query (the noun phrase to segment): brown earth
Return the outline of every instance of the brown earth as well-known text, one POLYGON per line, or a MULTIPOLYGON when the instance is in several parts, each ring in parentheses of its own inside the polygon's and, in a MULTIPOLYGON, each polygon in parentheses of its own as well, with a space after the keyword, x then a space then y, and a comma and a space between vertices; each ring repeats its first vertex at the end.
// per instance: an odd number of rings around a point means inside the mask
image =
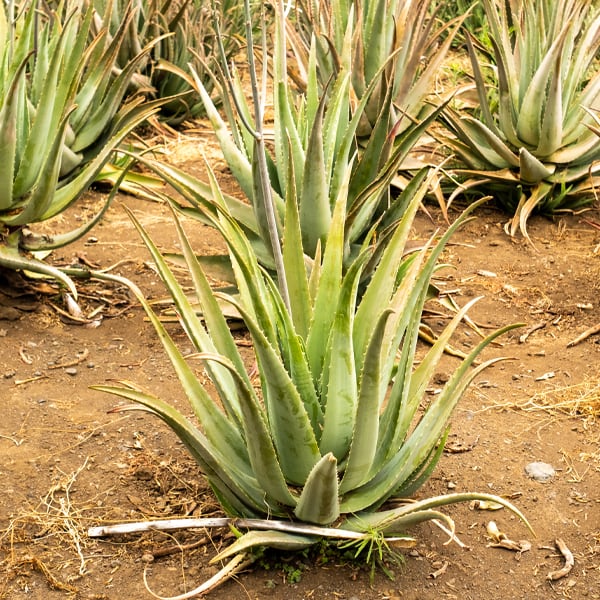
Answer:
MULTIPOLYGON (((393 579, 378 571, 374 576, 339 554, 290 555, 273 553, 209 595, 216 599, 422 599, 437 598, 494 599, 600 598, 600 411, 599 334, 568 347, 577 336, 600 321, 600 231, 589 222, 600 223, 599 210, 552 221, 533 217, 529 229, 537 251, 520 238, 510 239, 502 230, 505 215, 486 207, 453 238, 443 257, 449 267, 439 273, 438 284, 459 305, 483 294, 469 315, 482 328, 493 328, 514 322, 525 322, 485 354, 512 358, 482 373, 458 407, 446 451, 431 480, 418 492, 420 497, 452 491, 485 491, 509 497, 527 515, 538 537, 531 536, 524 525, 506 511, 490 512, 459 505, 446 511, 455 519, 463 549, 432 523, 416 528, 417 546, 403 552, 404 564, 391 567, 393 579), (492 519, 511 540, 527 540, 532 547, 523 553, 490 546, 486 526, 492 519), (550 582, 547 575, 565 564, 554 543, 560 537, 573 553, 575 565, 565 577, 550 582), (557 474, 544 484, 528 478, 524 467, 535 460, 552 464, 557 474)), ((142 581, 145 568, 150 589, 168 597, 192 588, 216 572, 207 562, 215 549, 228 542, 227 535, 207 540, 201 532, 148 533, 101 539, 87 538, 88 526, 185 515, 208 516, 219 513, 198 469, 172 433, 148 414, 109 415, 118 399, 89 389, 91 385, 126 379, 150 389, 186 410, 182 394, 155 334, 124 289, 96 282, 78 282, 84 316, 102 317, 98 327, 79 324, 56 311, 65 304, 38 282, 28 289, 4 282, 0 295, 0 395, 3 415, 0 425, 0 598, 53 600, 66 598, 128 600, 151 598, 142 581)), ((131 278, 154 300, 164 294, 122 206, 129 205, 164 251, 177 249, 166 206, 121 195, 88 239, 52 255, 56 264, 82 259, 103 268, 119 263, 113 271, 131 278)), ((223 246, 211 230, 188 222, 188 230, 199 253, 213 253, 223 246)), ((436 207, 427 206, 431 217, 421 212, 414 226, 414 238, 423 239, 445 223, 436 207)), ((73 223, 87 217, 103 198, 91 192, 69 217, 73 223)), ((452 345, 465 351, 478 339, 475 330, 465 324, 452 345)), ((434 305, 426 321, 436 331, 447 321, 448 309, 434 305)), ((458 361, 448 356, 431 386, 432 395, 458 361)), ((186 164, 193 171, 198 161, 192 142, 186 164)), ((185 347, 184 336, 172 325, 172 330, 185 347)))

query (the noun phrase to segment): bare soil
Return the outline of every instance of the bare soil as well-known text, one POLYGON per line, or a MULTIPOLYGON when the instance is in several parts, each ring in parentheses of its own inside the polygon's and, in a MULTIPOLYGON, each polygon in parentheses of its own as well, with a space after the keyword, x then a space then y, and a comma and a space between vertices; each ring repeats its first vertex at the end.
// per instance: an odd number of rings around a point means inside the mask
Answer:
MULTIPOLYGON (((552 220, 534 217, 528 227, 537 250, 520 238, 510 239, 501 228, 506 216, 491 207, 482 209, 452 240, 443 257, 449 267, 439 272, 438 285, 460 306, 475 296, 484 296, 469 315, 484 330, 515 322, 525 323, 488 350, 485 355, 511 357, 482 373, 456 410, 447 449, 431 480, 419 492, 419 497, 456 491, 485 491, 509 497, 527 515, 537 535, 533 538, 522 523, 504 510, 489 512, 462 505, 450 509, 463 549, 433 524, 416 528, 417 546, 402 551, 404 563, 390 566, 394 578, 362 568, 341 555, 273 553, 209 595, 214 599, 418 599, 441 598, 484 599, 600 598, 600 369, 600 334, 569 346, 581 333, 600 322, 600 231, 590 223, 600 223, 599 210, 552 220), (531 548, 521 553, 492 546, 486 527, 492 519, 510 540, 530 542, 531 548), (545 484, 529 478, 524 467, 535 460, 551 464, 557 473, 545 484), (560 537, 574 555, 574 568, 565 576, 552 582, 547 575, 563 567, 564 559, 554 544, 560 537)), ((3 281, 0 289, 0 396, 3 416, 0 425, 0 598, 53 600, 66 598, 126 600, 150 598, 142 577, 145 569, 150 589, 164 596, 180 594, 213 575, 216 569, 208 564, 216 549, 230 542, 227 532, 208 539, 203 532, 149 533, 101 539, 87 538, 88 526, 185 515, 207 516, 220 514, 199 470, 173 434, 159 421, 144 413, 110 414, 118 399, 90 389, 92 385, 128 379, 187 410, 175 376, 149 323, 124 289, 97 282, 78 282, 84 316, 100 326, 79 323, 59 313, 65 303, 45 282, 3 281)), ((53 255, 55 265, 84 260, 134 279, 153 300, 165 294, 122 207, 129 206, 165 252, 178 249, 165 205, 119 195, 103 222, 86 239, 53 255)), ((224 246, 211 229, 189 222, 187 228, 199 253, 216 253, 224 246)), ((415 239, 424 239, 445 223, 437 207, 429 205, 414 224, 415 239)), ((86 218, 104 197, 95 191, 87 195, 69 217, 74 223, 86 218)), ((457 350, 467 350, 479 339, 476 330, 465 323, 452 343, 457 350)), ((447 321, 448 309, 433 303, 426 321, 435 332, 447 321)), ((433 395, 457 363, 457 358, 446 357, 430 390, 433 395)), ((194 142, 185 163, 192 172, 199 163, 194 142)), ((170 328, 185 347, 185 340, 175 323, 170 328)))

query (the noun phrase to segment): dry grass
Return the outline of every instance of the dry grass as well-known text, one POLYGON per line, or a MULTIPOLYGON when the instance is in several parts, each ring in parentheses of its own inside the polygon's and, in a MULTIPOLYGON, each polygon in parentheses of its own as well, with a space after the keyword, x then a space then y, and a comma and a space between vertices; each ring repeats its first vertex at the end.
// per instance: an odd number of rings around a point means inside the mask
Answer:
POLYGON ((64 548, 78 562, 76 578, 86 573, 86 562, 84 551, 87 537, 85 531, 87 524, 83 516, 85 508, 75 508, 71 501, 71 489, 78 476, 87 466, 87 460, 73 473, 63 475, 50 489, 37 507, 29 510, 25 508, 11 519, 7 528, 0 536, 0 549, 6 552, 6 558, 0 562, 0 569, 4 575, 0 582, 0 598, 7 598, 7 585, 15 578, 37 570, 46 580, 50 588, 74 593, 78 590, 68 581, 61 580, 40 556, 48 546, 64 548), (23 548, 17 549, 22 544, 23 548))

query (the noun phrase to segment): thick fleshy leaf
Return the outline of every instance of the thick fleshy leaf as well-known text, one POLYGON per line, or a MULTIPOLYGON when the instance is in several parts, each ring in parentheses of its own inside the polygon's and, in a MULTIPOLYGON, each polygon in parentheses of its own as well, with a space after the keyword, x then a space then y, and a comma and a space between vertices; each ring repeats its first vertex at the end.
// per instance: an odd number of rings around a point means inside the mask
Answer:
POLYGON ((331 329, 322 371, 321 394, 324 410, 323 428, 319 445, 322 453, 332 452, 340 462, 345 458, 349 449, 355 427, 356 407, 358 396, 358 374, 356 370, 352 333, 359 281, 362 268, 368 257, 366 251, 362 256, 355 260, 344 277, 331 329))
POLYGON ((530 184, 537 184, 551 176, 554 172, 556 168, 554 164, 547 165, 543 163, 532 154, 525 148, 521 148, 519 154, 519 175, 522 182, 530 184))
POLYGON ((24 101, 23 88, 25 77, 24 73, 27 62, 23 61, 16 71, 10 85, 6 86, 0 114, 0 211, 10 209, 14 203, 13 192, 13 186, 15 167, 17 143, 17 122, 20 103, 24 101))
POLYGON ((340 485, 340 493, 358 486, 368 479, 375 456, 379 439, 379 413, 383 400, 381 392, 382 388, 382 346, 381 342, 391 309, 382 312, 369 341, 360 372, 359 392, 357 402, 355 424, 351 444, 340 485))
MULTIPOLYGON (((263 410, 253 390, 249 388, 244 380, 226 358, 216 355, 200 355, 206 360, 217 362, 225 366, 229 365, 239 392, 240 402, 243 418, 244 436, 249 457, 253 472, 259 484, 272 499, 283 505, 294 507, 296 503, 296 499, 289 490, 271 435, 275 428, 268 423, 263 410)), ((300 457, 296 460, 300 460, 304 457, 300 457)))
POLYGON ((240 511, 240 516, 251 516, 262 511, 261 507, 264 503, 265 488, 260 487, 254 477, 248 474, 246 468, 241 468, 239 460, 232 460, 222 452, 227 445, 215 446, 177 410, 159 398, 132 388, 102 385, 91 387, 96 390, 106 392, 137 403, 137 405, 125 406, 112 410, 118 412, 145 409, 159 417, 173 430, 205 472, 210 482, 218 488, 221 493, 227 493, 228 501, 240 511))
POLYGON ((343 524, 344 528, 357 531, 379 530, 385 533, 400 533, 406 530, 408 522, 403 519, 424 511, 434 510, 441 507, 457 503, 469 502, 473 500, 482 500, 500 504, 516 515, 526 525, 530 532, 534 533, 531 526, 522 512, 506 499, 496 495, 481 493, 451 493, 404 504, 397 508, 374 513, 362 512, 353 517, 349 517, 343 524))
POLYGON ((439 395, 433 401, 410 436, 402 445, 398 452, 392 456, 371 481, 346 495, 342 501, 341 512, 355 512, 367 509, 372 506, 378 506, 394 492, 423 462, 432 448, 436 446, 443 435, 450 415, 467 386, 478 373, 500 359, 493 360, 478 366, 470 372, 468 370, 482 350, 501 334, 520 325, 511 325, 496 331, 481 342, 468 356, 455 371, 439 395))
POLYGON ((298 210, 304 251, 313 257, 318 243, 323 244, 327 238, 331 223, 331 209, 329 195, 329 178, 326 172, 323 133, 323 114, 325 107, 325 98, 323 98, 316 114, 312 130, 309 137, 303 173, 303 181, 298 210))
POLYGON ((304 549, 316 543, 319 538, 296 534, 275 530, 252 530, 245 533, 234 542, 228 546, 211 559, 210 563, 215 563, 235 555, 246 552, 254 548, 262 548, 267 547, 281 550, 296 551, 304 549))
POLYGON ((534 147, 538 146, 541 141, 542 110, 547 108, 547 96, 550 80, 556 65, 556 61, 563 49, 565 37, 569 30, 569 23, 565 23, 563 31, 554 42, 539 65, 528 86, 520 106, 516 127, 519 138, 534 147))
POLYGON ((302 521, 322 525, 332 524, 340 516, 340 511, 338 487, 337 461, 333 453, 326 453, 311 471, 303 488, 294 512, 295 516, 302 521))
MULTIPOLYGON (((233 303, 242 315, 251 335, 260 370, 269 429, 273 437, 279 462, 286 479, 292 483, 302 486, 315 463, 322 458, 306 408, 297 388, 286 370, 280 358, 260 329, 242 305, 233 303)), ((251 429, 247 434, 253 436, 251 429)))

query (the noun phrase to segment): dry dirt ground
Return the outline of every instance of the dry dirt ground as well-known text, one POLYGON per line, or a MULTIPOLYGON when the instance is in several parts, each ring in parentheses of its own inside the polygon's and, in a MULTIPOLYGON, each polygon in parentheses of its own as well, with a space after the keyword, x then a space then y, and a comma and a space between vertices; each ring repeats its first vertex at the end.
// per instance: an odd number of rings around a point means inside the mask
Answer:
MULTIPOLYGON (((511 239, 501 230, 505 215, 486 207, 453 238, 443 257, 449 267, 439 273, 438 285, 459 305, 483 294, 470 316, 483 330, 514 322, 525 323, 485 354, 512 358, 484 372, 464 397, 455 414, 447 449, 431 480, 419 492, 420 497, 452 491, 486 491, 509 497, 528 517, 538 536, 534 537, 507 511, 489 512, 461 506, 450 509, 463 549, 433 524, 416 529, 417 547, 403 551, 404 564, 392 566, 393 579, 378 571, 374 576, 342 555, 269 553, 263 560, 210 594, 214 599, 427 599, 431 598, 496 599, 600 598, 600 405, 600 334, 568 346, 582 333, 600 322, 600 235, 598 210, 554 220, 532 219, 530 229, 537 251, 520 238, 511 239), (486 526, 492 519, 512 541, 528 540, 530 549, 521 553, 491 546, 486 526), (566 562, 554 544, 560 537, 573 554, 575 567, 564 577, 551 582, 547 576, 566 562), (557 473, 545 484, 529 478, 524 467, 535 460, 551 464, 557 473)), ((219 513, 198 469, 173 434, 154 418, 143 414, 114 415, 108 412, 119 400, 89 387, 123 378, 144 386, 186 410, 178 384, 151 327, 123 288, 95 282, 79 282, 83 315, 101 321, 98 327, 86 326, 60 314, 63 302, 39 283, 26 286, 4 281, 0 290, 0 393, 2 412, 0 428, 0 599, 150 599, 142 574, 153 591, 166 597, 187 591, 216 572, 208 563, 215 549, 229 542, 227 534, 206 539, 204 532, 150 533, 101 539, 87 538, 89 525, 185 515, 213 515, 219 513)), ((53 255, 56 265, 81 259, 104 269, 119 262, 113 271, 134 279, 151 299, 165 295, 122 207, 129 205, 164 251, 176 250, 175 235, 164 205, 121 195, 88 238, 53 255)), ((221 245, 211 230, 189 223, 187 228, 199 253, 216 253, 221 245)), ((430 217, 421 212, 414 226, 414 238, 423 239, 445 223, 436 207, 428 206, 430 217)), ((452 344, 458 349, 466 350, 477 340, 477 332, 465 324, 452 344)), ((70 215, 74 222, 87 217, 99 200, 93 192, 70 215)), ((458 362, 447 356, 429 390, 433 394, 458 362)), ((433 304, 427 322, 436 331, 446 322, 448 311, 433 304)), ((192 150, 186 164, 192 172, 199 162, 192 150)), ((173 323, 172 330, 185 347, 184 338, 173 323)))

